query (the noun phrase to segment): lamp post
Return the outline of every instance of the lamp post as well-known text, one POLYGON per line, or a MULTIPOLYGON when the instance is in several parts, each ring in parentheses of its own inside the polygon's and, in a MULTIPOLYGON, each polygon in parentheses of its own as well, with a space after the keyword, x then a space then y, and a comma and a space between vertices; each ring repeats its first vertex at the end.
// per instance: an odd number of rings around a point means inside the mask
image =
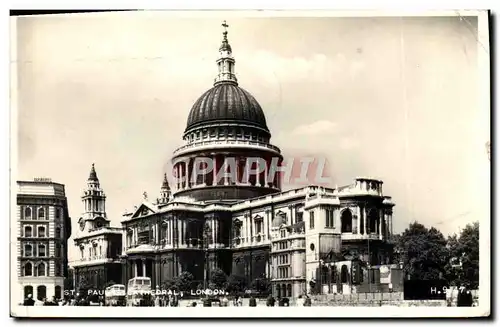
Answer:
POLYGON ((368 236, 367 239, 368 257, 368 274, 369 290, 370 294, 372 292, 371 283, 371 272, 370 274, 371 268, 371 260, 370 243, 370 233, 368 233, 367 236, 368 236))
POLYGON ((204 289, 208 288, 207 287, 208 277, 208 247, 210 228, 208 224, 205 224, 203 232, 203 237, 202 241, 204 253, 204 289))

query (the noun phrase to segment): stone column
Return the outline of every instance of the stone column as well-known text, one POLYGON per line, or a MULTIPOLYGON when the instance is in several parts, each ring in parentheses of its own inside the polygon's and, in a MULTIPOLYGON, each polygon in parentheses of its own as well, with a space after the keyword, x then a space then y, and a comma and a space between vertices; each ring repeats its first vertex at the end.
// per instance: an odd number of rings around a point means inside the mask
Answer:
POLYGON ((264 236, 264 240, 269 239, 269 232, 268 234, 269 228, 269 215, 270 211, 268 210, 265 211, 265 212, 263 228, 264 236))
POLYGON ((382 230, 381 226, 382 228, 383 212, 382 210, 379 210, 379 214, 378 215, 379 219, 377 228, 378 228, 377 234, 381 235, 382 230))
POLYGON ((167 232, 169 235, 169 242, 167 242, 173 246, 173 227, 174 221, 172 217, 169 221, 168 226, 167 232))
POLYGON ((210 228, 212 233, 211 234, 211 245, 212 243, 215 248, 215 219, 213 216, 210 220, 210 228))
POLYGON ((215 244, 219 244, 219 219, 217 218, 216 220, 215 218, 214 235, 215 244))
POLYGON ((186 180, 187 170, 186 163, 184 160, 181 164, 181 171, 182 169, 181 176, 182 180, 181 181, 181 185, 182 189, 185 189, 186 187, 186 180))
POLYGON ((134 277, 138 277, 138 264, 137 260, 135 260, 133 261, 134 273, 134 277))
MULTIPOLYGON (((258 187, 262 186, 261 183, 261 174, 260 172, 258 173, 254 173, 255 175, 256 182, 256 186, 258 187)), ((255 167, 256 170, 257 168, 257 171, 260 171, 260 165, 258 161, 257 163, 253 163, 253 165, 257 165, 255 167)))
POLYGON ((179 219, 179 224, 180 226, 179 231, 180 229, 179 242, 182 246, 183 245, 185 244, 184 233, 184 221, 183 219, 179 219))
POLYGON ((212 185, 213 186, 217 185, 216 174, 217 176, 217 159, 216 155, 213 155, 212 159, 213 169, 213 173, 212 171, 213 176, 212 185))
POLYGON ((368 233, 368 219, 367 215, 366 206, 364 206, 362 207, 364 219, 364 230, 365 234, 369 235, 371 233, 368 233))
POLYGON ((252 235, 251 234, 251 228, 250 223, 251 225, 251 220, 249 216, 250 215, 246 215, 245 217, 247 233, 247 242, 251 242, 252 235))
POLYGON ((236 156, 235 158, 236 164, 236 170, 235 174, 236 180, 235 179, 236 185, 240 185, 241 183, 240 175, 241 171, 241 161, 240 163, 241 158, 240 156, 236 156))
POLYGON ((264 187, 268 187, 268 165, 269 167, 267 156, 265 159, 264 157, 265 162, 264 179, 264 187))
POLYGON ((142 273, 143 277, 147 277, 146 270, 146 261, 144 258, 142 261, 142 273))
POLYGON ((179 169, 178 164, 175 164, 174 167, 176 178, 175 184, 177 187, 178 190, 179 188, 179 169))
POLYGON ((390 227, 390 232, 392 236, 393 230, 393 224, 391 212, 389 211, 388 215, 388 219, 390 227))

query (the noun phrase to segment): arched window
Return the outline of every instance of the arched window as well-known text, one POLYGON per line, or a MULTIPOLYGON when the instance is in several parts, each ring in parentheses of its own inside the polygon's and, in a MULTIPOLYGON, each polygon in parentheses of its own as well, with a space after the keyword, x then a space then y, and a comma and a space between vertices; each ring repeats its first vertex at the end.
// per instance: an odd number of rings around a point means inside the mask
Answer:
POLYGON ((32 219, 32 209, 30 207, 26 207, 24 210, 24 219, 32 219))
POLYGON ((37 287, 37 299, 40 301, 44 301, 42 300, 46 299, 46 287, 47 286, 41 285, 37 287))
POLYGON ((32 257, 33 255, 33 246, 30 244, 25 244, 24 247, 24 256, 27 257, 32 257))
POLYGON ((241 237, 241 223, 239 223, 234 226, 234 234, 235 238, 237 238, 241 237))
POLYGON ((46 255, 46 248, 45 244, 39 244, 38 247, 38 257, 45 257, 46 255))
POLYGON ((348 270, 347 265, 342 265, 341 270, 341 282, 343 283, 347 283, 348 279, 348 270))
POLYGON ((30 295, 33 296, 33 287, 29 285, 24 287, 24 298, 26 298, 30 295))
POLYGON ((293 285, 289 284, 287 286, 287 295, 288 297, 292 297, 292 286, 293 285))
POLYGON ((367 233, 377 233, 380 231, 378 230, 379 216, 378 212, 376 209, 372 209, 369 213, 367 219, 368 219, 367 223, 368 227, 368 229, 367 233))
POLYGON ((33 267, 32 263, 28 262, 24 265, 24 276, 33 276, 33 267))
POLYGON ((37 232, 37 236, 42 238, 45 237, 46 237, 45 228, 45 226, 38 226, 37 232))
POLYGON ((276 285, 276 289, 277 297, 280 298, 281 296, 281 288, 280 284, 278 284, 276 285))
POLYGON ((33 230, 31 226, 25 226, 24 229, 24 236, 27 237, 32 237, 33 235, 33 230))
POLYGON ((343 211, 341 217, 341 232, 345 233, 349 233, 352 232, 352 214, 350 210, 348 209, 347 209, 343 211))
POLYGON ((55 285, 55 294, 54 294, 56 299, 61 299, 62 291, 62 290, 61 286, 57 285, 56 287, 55 285))
POLYGON ((38 219, 40 220, 44 220, 45 218, 45 209, 42 207, 41 206, 38 210, 38 219))
POLYGON ((59 227, 57 227, 55 231, 55 237, 57 238, 61 238, 62 236, 61 232, 61 228, 59 227))
POLYGON ((36 269, 37 271, 37 276, 45 276, 46 274, 46 267, 45 262, 44 264, 43 262, 38 264, 36 269))

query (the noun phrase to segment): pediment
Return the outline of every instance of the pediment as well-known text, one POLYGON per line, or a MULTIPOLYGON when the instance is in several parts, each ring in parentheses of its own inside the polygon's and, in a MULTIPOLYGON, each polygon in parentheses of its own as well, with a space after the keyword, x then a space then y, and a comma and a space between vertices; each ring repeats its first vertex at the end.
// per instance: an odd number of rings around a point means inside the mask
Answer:
POLYGON ((286 218, 286 213, 280 210, 276 212, 276 216, 280 216, 281 217, 285 216, 286 218))
POLYGON ((253 219, 256 220, 263 220, 263 217, 257 214, 258 215, 255 215, 253 219))
POLYGON ((145 202, 138 207, 134 213, 133 212, 132 218, 136 218, 145 216, 150 215, 156 213, 156 209, 151 206, 146 204, 145 202))

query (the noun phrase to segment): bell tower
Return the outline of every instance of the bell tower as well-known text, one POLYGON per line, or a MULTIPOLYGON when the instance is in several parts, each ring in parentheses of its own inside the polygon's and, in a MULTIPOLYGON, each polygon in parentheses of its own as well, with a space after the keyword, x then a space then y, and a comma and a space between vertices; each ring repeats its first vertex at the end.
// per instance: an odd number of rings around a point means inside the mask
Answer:
POLYGON ((94 163, 92 165, 87 182, 87 186, 84 190, 81 198, 84 206, 84 212, 82 216, 79 220, 80 230, 82 231, 87 230, 87 231, 104 227, 109 226, 110 222, 107 218, 105 208, 106 196, 100 185, 99 179, 98 179, 94 163))
POLYGON ((171 190, 168 182, 167 175, 165 172, 164 177, 160 191, 160 196, 158 199, 158 204, 166 204, 170 201, 171 197, 171 190))

